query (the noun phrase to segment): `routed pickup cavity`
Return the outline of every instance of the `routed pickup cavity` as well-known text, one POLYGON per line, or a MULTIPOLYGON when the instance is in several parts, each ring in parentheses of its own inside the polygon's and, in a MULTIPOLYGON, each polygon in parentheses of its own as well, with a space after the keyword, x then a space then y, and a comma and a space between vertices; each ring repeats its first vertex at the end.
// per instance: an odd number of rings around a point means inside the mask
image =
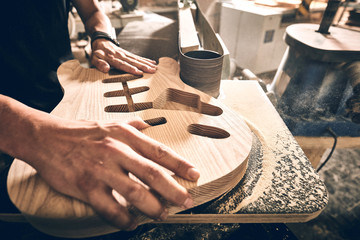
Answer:
POLYGON ((130 74, 122 74, 116 77, 104 79, 101 81, 104 83, 111 83, 122 82, 126 82, 132 80, 138 79, 142 77, 143 76, 138 76, 130 74))
POLYGON ((216 106, 206 103, 202 102, 199 95, 172 88, 169 88, 159 96, 154 102, 154 108, 157 109, 181 110, 197 112, 200 113, 213 116, 218 116, 222 114, 223 110, 216 106), (175 105, 171 103, 176 103, 175 105))
POLYGON ((220 139, 228 138, 230 135, 228 132, 222 129, 215 127, 206 125, 198 124, 190 124, 187 129, 189 133, 196 135, 207 137, 211 138, 220 139))
POLYGON ((157 117, 159 118, 148 119, 143 121, 145 122, 151 126, 156 126, 161 125, 167 123, 167 122, 166 118, 162 117, 157 117))
MULTIPOLYGON (((125 91, 123 90, 115 90, 117 91, 113 91, 104 93, 104 97, 112 97, 125 96, 125 91)), ((129 91, 130 95, 133 95, 139 93, 148 91, 150 88, 146 86, 141 86, 143 87, 130 88, 129 91)))

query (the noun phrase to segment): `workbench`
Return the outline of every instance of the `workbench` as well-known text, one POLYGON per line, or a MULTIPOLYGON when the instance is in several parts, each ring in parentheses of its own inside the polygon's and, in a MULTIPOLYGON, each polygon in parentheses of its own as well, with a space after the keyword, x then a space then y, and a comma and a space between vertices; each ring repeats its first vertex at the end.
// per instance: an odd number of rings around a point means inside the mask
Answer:
POLYGON ((223 80, 221 84, 222 93, 219 99, 243 116, 245 120, 258 138, 250 155, 249 164, 247 171, 243 179, 234 189, 211 204, 202 210, 202 214, 198 215, 182 217, 181 214, 169 217, 168 222, 187 222, 191 223, 202 222, 239 222, 243 223, 266 222, 304 222, 316 217, 324 208, 328 202, 326 187, 313 168, 302 150, 263 91, 257 81, 247 81, 223 80), (209 212, 219 214, 215 219, 209 218, 205 213, 209 212))
POLYGON ((221 93, 218 99, 222 101, 234 110, 241 114, 257 137, 249 157, 249 164, 244 177, 235 188, 215 200, 203 205, 169 217, 166 221, 140 226, 134 233, 115 233, 114 237, 131 234, 130 239, 157 239, 160 235, 162 239, 181 239, 185 236, 190 236, 195 239, 203 239, 205 235, 223 236, 244 226, 238 223, 292 223, 309 221, 319 215, 328 203, 328 194, 325 186, 300 147, 263 91, 257 81, 249 80, 242 81, 232 80, 223 80, 221 84, 221 93))
MULTIPOLYGON (((320 164, 322 159, 328 156, 329 153, 326 151, 333 148, 335 139, 332 137, 313 137, 299 136, 295 136, 295 138, 305 153, 314 168, 317 169, 320 164)), ((336 149, 355 148, 360 148, 360 137, 353 137, 344 136, 340 137, 337 137, 336 144, 336 149)))
MULTIPOLYGON (((254 148, 250 156, 248 169, 243 179, 233 190, 212 202, 183 213, 171 216, 164 222, 169 223, 239 223, 304 222, 316 217, 325 207, 328 201, 326 187, 313 168, 311 164, 260 86, 257 81, 246 81, 222 80, 219 99, 243 116, 257 137, 254 148)), ((118 36, 120 44, 137 54, 154 59, 164 56, 176 58, 178 52, 176 20, 151 14, 142 21, 128 24, 118 36), (136 38, 136 45, 128 40, 136 38)), ((159 225, 164 232, 167 225, 159 225)))
MULTIPOLYGON (((129 235, 134 239, 147 238, 156 240, 159 235, 164 239, 181 239, 192 232, 194 236, 199 234, 203 234, 204 228, 218 226, 218 223, 233 223, 231 229, 236 228, 238 223, 280 223, 309 221, 319 215, 326 206, 328 201, 327 191, 323 182, 288 129, 260 86, 257 81, 221 80, 221 92, 218 98, 241 115, 254 133, 254 144, 249 156, 248 167, 243 178, 236 187, 220 197, 208 203, 169 217, 165 222, 149 224, 140 227, 132 233, 121 232, 114 234, 129 235), (206 226, 199 224, 194 223, 206 223, 206 226)), ((176 58, 177 49, 176 20, 161 17, 151 14, 152 18, 145 18, 144 22, 135 22, 127 25, 118 37, 120 44, 124 48, 142 56, 154 59, 164 56, 176 58)), ((204 238, 204 236, 197 235, 198 238, 204 238)))
POLYGON ((158 223, 141 226, 135 231, 130 233, 124 232, 115 233, 108 236, 128 236, 132 239, 139 239, 147 237, 152 240, 161 235, 164 239, 181 239, 185 233, 200 239, 205 232, 220 231, 221 235, 229 231, 235 231, 240 225, 236 223, 269 223, 304 222, 316 217, 325 207, 328 201, 328 197, 325 185, 313 168, 294 138, 265 94, 257 81, 247 81, 223 80, 221 84, 221 92, 219 99, 243 116, 257 137, 255 146, 250 156, 248 168, 242 181, 228 193, 209 203, 170 217, 164 222, 173 224, 158 223), (235 223, 229 225, 219 225, 214 223, 235 223), (193 224, 195 223, 213 223, 215 224, 193 224), (192 223, 190 224, 178 224, 180 223, 192 223))

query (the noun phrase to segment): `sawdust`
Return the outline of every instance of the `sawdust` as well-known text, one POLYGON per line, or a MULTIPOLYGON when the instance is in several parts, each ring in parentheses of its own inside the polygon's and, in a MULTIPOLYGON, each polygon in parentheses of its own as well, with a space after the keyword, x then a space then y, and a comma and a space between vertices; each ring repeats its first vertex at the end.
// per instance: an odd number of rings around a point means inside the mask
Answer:
MULTIPOLYGON (((262 161, 262 171, 259 179, 253 190, 252 194, 250 196, 246 197, 239 203, 238 203, 234 209, 229 212, 232 213, 236 213, 249 204, 256 201, 263 193, 266 189, 271 186, 272 173, 275 167, 274 163, 269 160, 276 159, 272 149, 273 146, 269 146, 268 142, 271 144, 273 141, 266 141, 265 135, 262 135, 261 131, 251 124, 247 122, 250 128, 260 140, 263 153, 263 155, 267 156, 268 161, 262 161), (263 170, 266 169, 266 171, 263 170)), ((258 148, 261 146, 255 146, 258 148)))

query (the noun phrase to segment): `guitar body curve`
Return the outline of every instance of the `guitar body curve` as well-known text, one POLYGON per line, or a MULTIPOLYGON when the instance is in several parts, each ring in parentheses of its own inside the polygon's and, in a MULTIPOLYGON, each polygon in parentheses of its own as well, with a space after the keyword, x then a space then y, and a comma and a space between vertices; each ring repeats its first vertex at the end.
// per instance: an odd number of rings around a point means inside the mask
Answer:
MULTIPOLYGON (((64 97, 51 114, 68 119, 110 121, 123 121, 139 117, 154 125, 141 131, 147 135, 168 146, 193 164, 202 174, 197 182, 187 181, 177 176, 173 176, 179 183, 186 187, 192 195, 195 206, 208 202, 233 188, 244 176, 247 166, 248 157, 252 144, 252 132, 240 115, 231 110, 218 100, 183 83, 179 77, 179 64, 171 58, 160 58, 156 74, 145 74, 140 79, 128 74, 119 74, 113 75, 101 73, 95 69, 83 68, 77 60, 73 60, 63 63, 58 70, 59 80, 64 90, 64 97)), ((8 181, 8 190, 11 200, 33 226, 43 232, 60 237, 90 237, 119 231, 99 218, 90 206, 76 199, 60 194, 52 189, 41 179, 33 168, 19 159, 15 159, 9 172, 8 181)), ((138 219, 142 224, 152 221, 143 215, 139 214, 138 219)), ((181 208, 169 206, 169 214, 180 212, 181 208)))

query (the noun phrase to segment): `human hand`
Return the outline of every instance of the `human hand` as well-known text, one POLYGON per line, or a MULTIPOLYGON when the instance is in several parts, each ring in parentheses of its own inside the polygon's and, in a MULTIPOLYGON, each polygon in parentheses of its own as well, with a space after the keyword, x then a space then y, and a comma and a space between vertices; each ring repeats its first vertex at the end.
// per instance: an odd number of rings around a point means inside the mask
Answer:
POLYGON ((129 213, 127 204, 116 201, 112 193, 113 189, 119 193, 127 202, 151 218, 161 220, 165 219, 167 215, 167 209, 151 191, 154 191, 166 200, 185 209, 191 207, 193 202, 190 195, 185 188, 180 185, 167 173, 162 169, 160 165, 172 171, 177 175, 193 181, 199 179, 199 173, 192 164, 186 161, 169 148, 138 131, 149 126, 141 120, 136 120, 125 123, 103 123, 84 121, 72 121, 55 119, 54 123, 46 122, 47 127, 40 127, 36 145, 36 152, 33 159, 28 160, 46 182, 57 191, 81 200, 91 205, 98 215, 114 226, 124 230, 133 230, 137 225, 133 216, 129 213), (129 177, 129 173, 133 174, 151 189, 146 188, 129 177))
POLYGON ((91 64, 95 66, 99 70, 105 73, 109 71, 111 67, 136 75, 141 75, 145 72, 146 73, 152 73, 156 72, 156 61, 141 57, 131 53, 117 46, 111 42, 105 39, 96 39, 92 44, 91 64))

